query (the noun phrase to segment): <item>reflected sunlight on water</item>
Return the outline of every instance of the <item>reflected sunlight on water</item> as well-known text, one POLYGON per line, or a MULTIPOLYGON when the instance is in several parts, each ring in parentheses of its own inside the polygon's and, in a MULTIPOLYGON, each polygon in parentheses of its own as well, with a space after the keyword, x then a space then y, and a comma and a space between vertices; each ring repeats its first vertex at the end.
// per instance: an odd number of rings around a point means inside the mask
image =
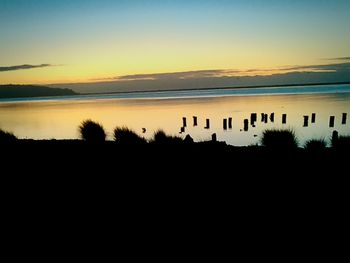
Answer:
POLYGON ((46 101, 32 101, 9 103, 4 102, 0 103, 0 128, 12 132, 20 138, 49 139, 71 139, 79 137, 78 126, 85 119, 90 119, 100 122, 105 128, 109 135, 109 139, 112 139, 113 129, 117 126, 127 126, 142 134, 142 128, 146 128, 145 138, 150 138, 156 130, 160 128, 173 135, 179 134, 183 117, 187 117, 187 128, 181 136, 189 134, 197 141, 210 139, 212 133, 217 133, 218 140, 224 141, 233 145, 246 145, 258 143, 263 130, 269 128, 293 128, 302 144, 305 140, 312 138, 329 138, 334 129, 338 130, 340 134, 350 135, 350 123, 348 119, 346 126, 341 124, 342 113, 350 114, 350 93, 336 93, 332 94, 316 94, 240 96, 209 97, 189 98, 124 99, 120 98, 106 99, 68 100, 46 101), (255 127, 250 126, 247 132, 242 131, 244 119, 250 119, 250 113, 257 113, 257 121, 255 127), (261 113, 275 113, 275 119, 273 123, 269 119, 267 124, 261 122, 261 113), (232 129, 223 130, 223 119, 232 117, 232 129), (310 115, 309 127, 303 127, 303 115, 310 115), (335 128, 328 128, 330 115, 335 115, 335 128), (210 130, 204 129, 206 118, 210 119, 210 130), (193 116, 198 116, 198 126, 193 127, 193 116), (287 114, 287 124, 281 123, 283 113, 287 114), (316 123, 311 123, 311 113, 316 113, 316 123))

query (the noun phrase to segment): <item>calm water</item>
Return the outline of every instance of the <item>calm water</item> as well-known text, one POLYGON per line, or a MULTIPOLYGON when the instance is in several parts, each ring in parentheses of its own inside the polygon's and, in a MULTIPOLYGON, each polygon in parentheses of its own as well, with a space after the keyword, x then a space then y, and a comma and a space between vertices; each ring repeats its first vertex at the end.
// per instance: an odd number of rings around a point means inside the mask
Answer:
POLYGON ((113 129, 117 126, 127 126, 142 134, 142 128, 146 128, 145 138, 150 138, 156 130, 160 128, 170 134, 183 136, 190 134, 197 141, 210 139, 212 133, 217 133, 218 140, 222 140, 233 145, 246 145, 258 143, 261 137, 262 131, 268 128, 293 128, 301 143, 311 138, 329 138, 333 130, 338 130, 340 134, 350 135, 350 85, 331 85, 325 86, 267 88, 190 91, 155 92, 117 94, 103 95, 87 95, 74 97, 46 98, 15 100, 0 100, 0 128, 12 132, 20 138, 49 139, 71 139, 79 137, 78 126, 85 119, 92 119, 101 123, 109 134, 109 139, 112 139, 113 129), (250 119, 250 114, 255 112, 259 115, 255 127, 250 126, 247 132, 243 131, 243 119, 250 119), (261 122, 261 113, 275 113, 275 119, 273 123, 269 120, 265 123, 261 122), (232 128, 225 131, 223 127, 223 118, 233 118, 232 128), (179 134, 182 124, 182 117, 187 117, 187 127, 184 134, 179 134), (303 127, 303 115, 310 115, 309 127, 303 127), (331 115, 335 116, 335 128, 329 128, 329 119, 331 115), (346 124, 341 124, 342 113, 347 113, 348 119, 346 124), (204 129, 206 118, 210 119, 210 129, 204 129), (198 126, 193 127, 193 116, 198 116, 198 126), (287 114, 287 124, 281 123, 283 113, 287 114), (316 113, 316 123, 311 123, 311 113, 316 113))

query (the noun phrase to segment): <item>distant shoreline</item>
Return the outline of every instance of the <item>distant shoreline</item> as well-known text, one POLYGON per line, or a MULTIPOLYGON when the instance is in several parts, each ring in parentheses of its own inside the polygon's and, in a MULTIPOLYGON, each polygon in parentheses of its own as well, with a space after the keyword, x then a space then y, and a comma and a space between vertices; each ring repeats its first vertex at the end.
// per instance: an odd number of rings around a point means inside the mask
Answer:
POLYGON ((350 84, 350 82, 334 82, 330 83, 320 83, 298 84, 286 84, 276 85, 278 84, 270 85, 255 85, 247 86, 227 87, 223 87, 203 88, 199 88, 181 89, 151 90, 146 90, 140 91, 142 90, 132 91, 126 91, 104 92, 100 92, 82 93, 78 93, 75 95, 98 95, 119 94, 127 94, 142 93, 163 92, 169 92, 190 91, 211 90, 218 90, 239 89, 260 88, 264 88, 285 87, 292 87, 313 86, 338 85, 345 85, 350 84))
POLYGON ((29 98, 46 97, 69 96, 79 95, 79 94, 70 89, 64 88, 52 88, 44 86, 36 85, 22 85, 8 84, 6 85, 0 85, 0 99, 16 99, 29 98))
POLYGON ((252 89, 267 88, 308 87, 316 86, 337 85, 349 85, 350 82, 331 82, 329 83, 316 83, 302 84, 262 85, 241 86, 235 87, 225 87, 203 88, 176 89, 156 90, 147 90, 125 91, 103 92, 81 93, 70 90, 71 89, 53 88, 44 86, 26 85, 0 85, 0 88, 12 87, 16 93, 16 91, 22 92, 28 87, 30 94, 30 89, 43 89, 44 93, 34 95, 28 94, 23 95, 19 96, 4 96, 0 94, 0 102, 8 100, 16 100, 39 99, 48 98, 52 99, 62 97, 75 98, 79 96, 113 95, 134 94, 150 94, 155 93, 178 92, 205 91, 226 90, 235 90, 252 89), (52 90, 52 94, 45 94, 46 92, 52 90), (59 93, 55 92, 59 91, 59 93))

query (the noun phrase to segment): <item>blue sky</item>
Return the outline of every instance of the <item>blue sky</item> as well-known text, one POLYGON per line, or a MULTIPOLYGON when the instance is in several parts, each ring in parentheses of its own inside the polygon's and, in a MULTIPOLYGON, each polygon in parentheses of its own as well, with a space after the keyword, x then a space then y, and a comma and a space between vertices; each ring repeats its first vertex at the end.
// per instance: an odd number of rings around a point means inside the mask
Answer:
POLYGON ((226 0, 201 1, 191 0, 164 1, 72 0, 0 0, 0 67, 8 67, 27 64, 36 66, 46 64, 51 66, 22 70, 0 72, 0 83, 16 82, 21 83, 51 83, 88 81, 126 75, 192 71, 197 70, 235 69, 239 70, 276 68, 287 66, 320 64, 325 63, 325 58, 350 57, 350 0, 325 1, 305 0, 288 1, 226 0))

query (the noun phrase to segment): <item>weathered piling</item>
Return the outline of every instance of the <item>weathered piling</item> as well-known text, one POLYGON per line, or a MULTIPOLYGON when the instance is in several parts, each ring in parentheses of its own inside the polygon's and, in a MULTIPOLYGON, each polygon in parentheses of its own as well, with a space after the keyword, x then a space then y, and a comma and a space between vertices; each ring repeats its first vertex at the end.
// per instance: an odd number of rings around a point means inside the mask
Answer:
POLYGON ((316 113, 312 113, 311 119, 311 123, 315 123, 316 121, 316 113))
POLYGON ((212 136, 212 142, 217 142, 217 137, 216 133, 213 133, 212 136))
POLYGON ((257 113, 251 113, 250 120, 252 126, 255 127, 255 123, 257 120, 257 113))
POLYGON ((306 115, 302 117, 304 117, 304 122, 303 127, 308 127, 309 121, 309 116, 306 115))
POLYGON ((187 121, 186 117, 184 117, 182 118, 183 122, 183 127, 187 127, 187 121))
POLYGON ((330 116, 329 125, 329 127, 332 127, 330 128, 334 127, 335 120, 335 116, 330 116))
POLYGON ((248 131, 249 124, 249 120, 248 119, 244 119, 244 131, 248 131))
POLYGON ((185 132, 185 127, 181 127, 180 132, 180 134, 185 132))
POLYGON ((205 129, 210 129, 210 120, 208 119, 206 119, 206 124, 205 129))
POLYGON ((270 120, 273 124, 275 117, 275 113, 271 113, 270 116, 270 120))
POLYGON ((332 133, 332 144, 334 145, 338 139, 339 135, 338 131, 334 130, 332 133))
POLYGON ((193 116, 193 126, 197 126, 198 124, 198 120, 197 116, 193 116))
POLYGON ((232 129, 232 118, 230 118, 232 117, 228 118, 228 128, 231 129, 232 129))
POLYGON ((265 122, 265 113, 261 113, 261 122, 265 122))
POLYGON ((287 114, 282 114, 282 124, 286 124, 287 122, 287 114))
POLYGON ((267 123, 268 123, 268 114, 265 114, 264 118, 264 122, 267 123))
POLYGON ((225 117, 223 120, 223 129, 226 130, 227 130, 227 120, 225 117))
POLYGON ((347 113, 342 113, 342 123, 344 126, 347 122, 347 113))

